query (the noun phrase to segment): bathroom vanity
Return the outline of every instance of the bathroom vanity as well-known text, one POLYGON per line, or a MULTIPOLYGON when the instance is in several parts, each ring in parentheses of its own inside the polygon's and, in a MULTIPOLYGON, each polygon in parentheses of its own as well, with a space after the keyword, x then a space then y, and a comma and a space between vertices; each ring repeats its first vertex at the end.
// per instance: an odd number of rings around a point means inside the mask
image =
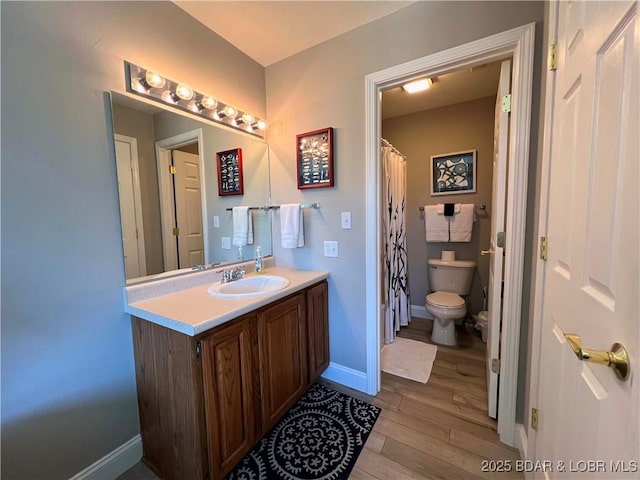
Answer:
POLYGON ((206 292, 216 274, 197 274, 189 277, 182 289, 173 292, 171 284, 155 285, 155 294, 144 290, 144 286, 127 288, 126 310, 132 317, 137 385, 144 462, 163 480, 222 479, 233 467, 288 410, 329 365, 327 273, 273 268, 267 272, 286 277, 290 285, 276 292, 247 298, 214 298, 206 292))

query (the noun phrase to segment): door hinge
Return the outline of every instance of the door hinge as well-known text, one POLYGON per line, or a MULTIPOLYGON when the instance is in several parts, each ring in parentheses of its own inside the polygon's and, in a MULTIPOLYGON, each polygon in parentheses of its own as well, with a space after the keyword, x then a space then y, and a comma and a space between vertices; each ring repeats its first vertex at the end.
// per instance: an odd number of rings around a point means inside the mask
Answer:
POLYGON ((541 259, 546 261, 548 256, 548 242, 547 237, 540 237, 540 259, 541 259))
POLYGON ((176 172, 176 167, 173 165, 169 165, 169 173, 171 174, 175 174, 176 172))
POLYGON ((548 69, 549 71, 553 71, 557 70, 557 44, 552 44, 549 46, 548 55, 548 69))
POLYGON ((500 372, 500 359, 494 358, 491 363, 491 369, 493 373, 499 374, 500 372))
POLYGON ((502 97, 501 108, 502 106, 502 112, 509 113, 511 112, 511 94, 507 94, 502 97))
POLYGON ((506 240, 506 236, 505 232, 498 232, 497 234, 496 243, 497 247, 505 249, 506 240))
POLYGON ((175 227, 177 228, 173 228, 173 235, 175 236, 179 236, 179 228, 175 227))
POLYGON ((539 412, 537 408, 532 408, 531 411, 531 417, 530 426, 535 430, 539 429, 538 428, 539 416, 539 412))
POLYGON ((201 357, 201 342, 199 341, 197 341, 195 345, 195 349, 196 357, 199 358, 201 357))

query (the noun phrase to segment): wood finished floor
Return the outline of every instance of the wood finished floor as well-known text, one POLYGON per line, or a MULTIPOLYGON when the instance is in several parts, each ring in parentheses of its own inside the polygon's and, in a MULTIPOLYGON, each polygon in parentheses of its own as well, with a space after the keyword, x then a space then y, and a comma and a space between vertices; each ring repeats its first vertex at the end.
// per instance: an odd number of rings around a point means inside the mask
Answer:
MULTIPOLYGON (((459 330, 459 347, 454 348, 439 346, 429 381, 426 385, 382 372, 382 388, 376 398, 324 381, 336 389, 371 402, 380 407, 382 411, 352 472, 350 479, 400 480, 405 479, 460 479, 525 478, 514 473, 502 474, 482 471, 482 460, 516 460, 520 458, 517 450, 500 443, 496 430, 496 422, 487 415, 487 397, 485 363, 485 345, 480 339, 479 332, 459 330)), ((414 318, 409 327, 402 328, 399 337, 430 343, 431 320, 414 318)), ((157 480, 156 476, 140 462, 117 480, 157 480)))

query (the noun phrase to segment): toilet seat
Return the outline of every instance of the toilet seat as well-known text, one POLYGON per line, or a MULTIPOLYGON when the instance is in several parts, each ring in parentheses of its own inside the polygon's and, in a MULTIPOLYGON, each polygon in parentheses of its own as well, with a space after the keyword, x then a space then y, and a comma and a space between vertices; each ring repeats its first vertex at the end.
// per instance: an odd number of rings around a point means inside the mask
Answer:
POLYGON ((430 304, 437 307, 455 308, 465 306, 465 302, 463 298, 458 295, 454 293, 446 292, 442 292, 434 292, 426 296, 426 301, 430 304))

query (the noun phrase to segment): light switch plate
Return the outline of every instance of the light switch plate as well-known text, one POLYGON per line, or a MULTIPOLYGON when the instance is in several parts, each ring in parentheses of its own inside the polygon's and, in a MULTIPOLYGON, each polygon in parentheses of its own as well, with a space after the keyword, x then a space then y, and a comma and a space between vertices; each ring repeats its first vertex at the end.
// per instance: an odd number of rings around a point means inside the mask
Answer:
POLYGON ((341 215, 341 228, 344 229, 351 229, 351 212, 342 212, 341 215))
POLYGON ((324 256, 327 257, 338 257, 338 242, 336 241, 324 241, 324 256))
POLYGON ((230 250, 231 246, 231 241, 230 237, 221 237, 221 248, 223 249, 230 250))
POLYGON ((217 216, 213 216, 213 227, 215 228, 219 228, 220 226, 220 217, 216 215, 217 216))

